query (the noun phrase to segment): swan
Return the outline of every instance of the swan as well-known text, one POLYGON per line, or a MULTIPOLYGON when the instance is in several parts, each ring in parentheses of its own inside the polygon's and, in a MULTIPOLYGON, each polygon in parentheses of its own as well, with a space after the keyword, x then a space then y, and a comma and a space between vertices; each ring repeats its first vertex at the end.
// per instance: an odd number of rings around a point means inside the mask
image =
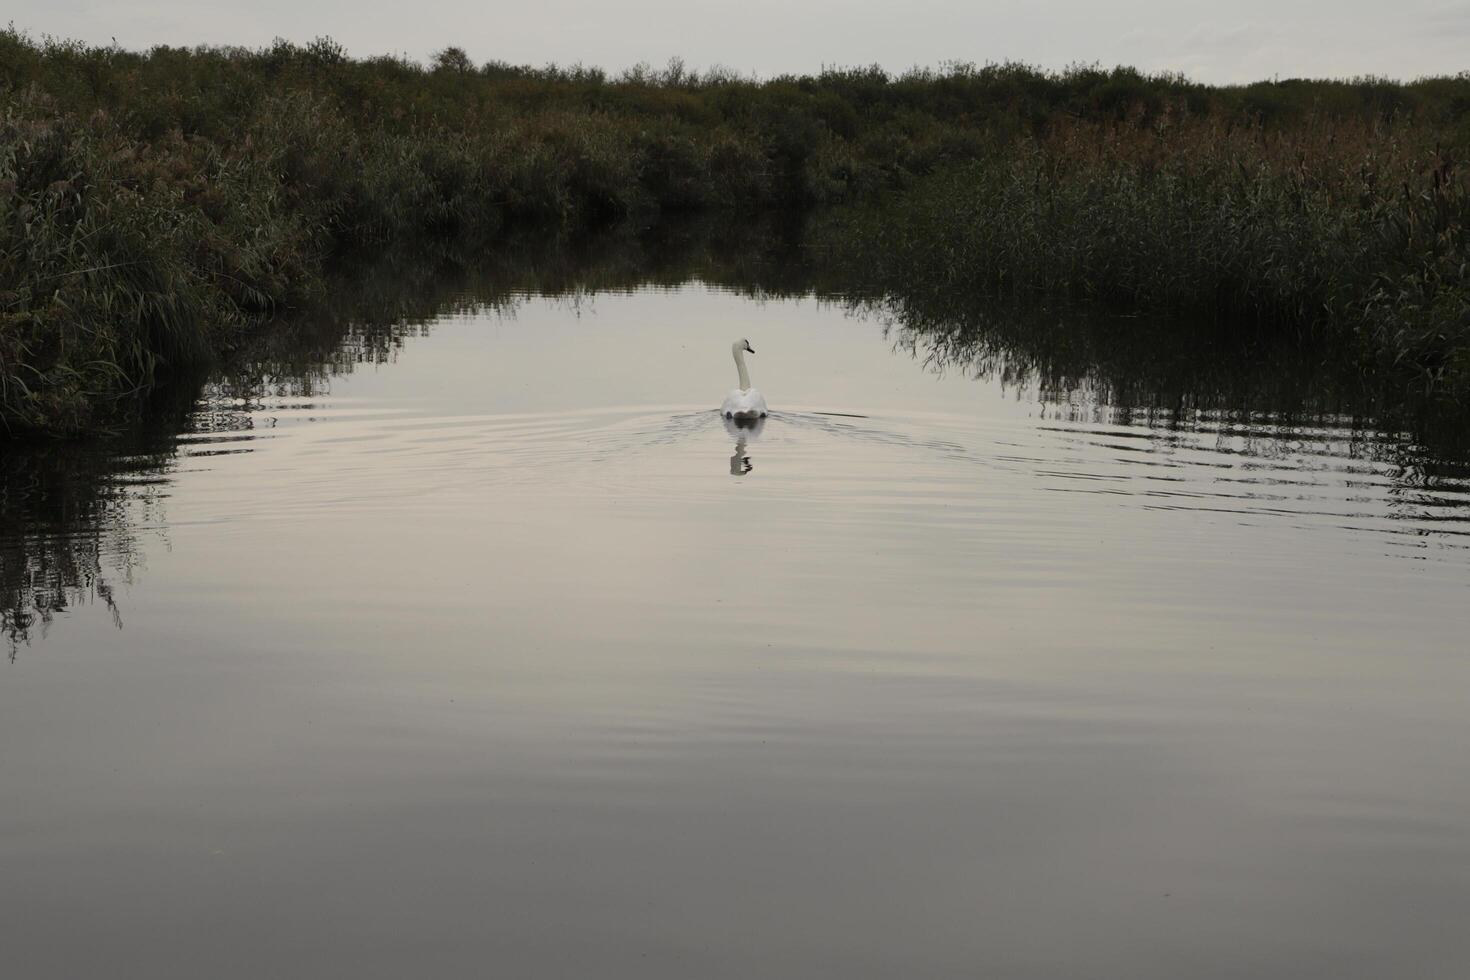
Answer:
POLYGON ((754 419, 767 417, 768 412, 765 400, 759 391, 751 386, 744 353, 754 353, 754 349, 746 338, 733 342, 732 351, 739 377, 739 387, 730 391, 725 398, 721 410, 722 415, 729 419, 754 419))

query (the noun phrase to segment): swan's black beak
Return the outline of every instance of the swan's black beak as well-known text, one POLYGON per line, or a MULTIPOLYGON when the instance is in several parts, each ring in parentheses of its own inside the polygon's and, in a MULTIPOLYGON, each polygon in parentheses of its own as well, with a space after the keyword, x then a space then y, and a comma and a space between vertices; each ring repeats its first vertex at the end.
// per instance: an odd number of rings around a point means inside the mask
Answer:
POLYGON ((754 354, 755 352, 754 348, 747 344, 746 348, 747 352, 754 354))

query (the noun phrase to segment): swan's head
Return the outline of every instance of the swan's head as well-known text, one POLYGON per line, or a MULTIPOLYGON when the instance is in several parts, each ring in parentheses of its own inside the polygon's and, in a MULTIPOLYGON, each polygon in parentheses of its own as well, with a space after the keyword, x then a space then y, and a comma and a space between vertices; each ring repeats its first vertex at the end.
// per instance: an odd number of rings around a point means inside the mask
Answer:
POLYGON ((732 350, 738 354, 742 352, 755 353, 754 349, 747 339, 739 339, 732 346, 732 350))

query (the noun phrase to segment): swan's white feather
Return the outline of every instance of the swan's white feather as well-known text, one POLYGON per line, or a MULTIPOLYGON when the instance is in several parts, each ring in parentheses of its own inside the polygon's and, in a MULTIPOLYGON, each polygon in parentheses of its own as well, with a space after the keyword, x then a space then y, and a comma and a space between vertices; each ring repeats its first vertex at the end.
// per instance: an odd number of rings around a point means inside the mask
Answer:
POLYGON ((722 415, 728 418, 751 419, 766 417, 768 413, 764 397, 758 390, 752 387, 744 390, 737 388, 730 391, 725 398, 721 409, 722 415))

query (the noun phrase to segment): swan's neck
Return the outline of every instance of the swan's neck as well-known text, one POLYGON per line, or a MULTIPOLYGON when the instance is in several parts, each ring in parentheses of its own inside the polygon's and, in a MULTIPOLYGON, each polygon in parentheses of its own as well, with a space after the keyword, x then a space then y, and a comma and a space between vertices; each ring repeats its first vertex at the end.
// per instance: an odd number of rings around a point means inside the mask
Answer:
POLYGON ((739 387, 742 391, 750 389, 751 385, 743 351, 737 348, 733 352, 734 358, 738 373, 739 379, 739 387))

